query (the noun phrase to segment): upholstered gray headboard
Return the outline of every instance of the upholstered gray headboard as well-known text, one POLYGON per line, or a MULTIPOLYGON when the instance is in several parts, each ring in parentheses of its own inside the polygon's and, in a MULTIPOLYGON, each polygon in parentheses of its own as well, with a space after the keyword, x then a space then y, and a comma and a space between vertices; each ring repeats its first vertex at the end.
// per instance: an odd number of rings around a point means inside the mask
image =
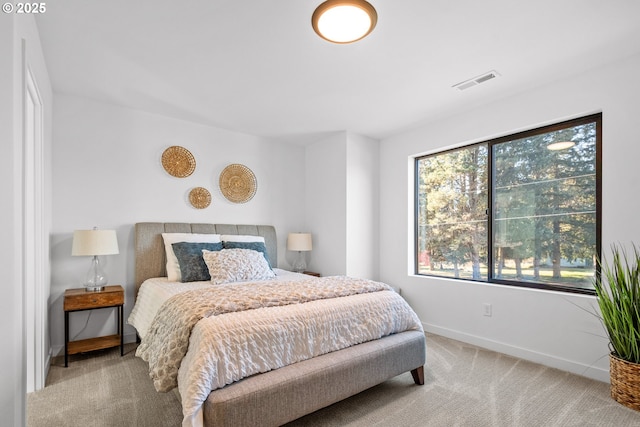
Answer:
POLYGON ((166 258, 164 245, 161 233, 191 233, 214 234, 255 235, 264 237, 268 255, 273 266, 277 266, 277 240, 274 226, 262 225, 205 224, 177 223, 144 222, 135 224, 134 237, 135 261, 135 283, 136 295, 141 284, 148 278, 166 276, 166 258))

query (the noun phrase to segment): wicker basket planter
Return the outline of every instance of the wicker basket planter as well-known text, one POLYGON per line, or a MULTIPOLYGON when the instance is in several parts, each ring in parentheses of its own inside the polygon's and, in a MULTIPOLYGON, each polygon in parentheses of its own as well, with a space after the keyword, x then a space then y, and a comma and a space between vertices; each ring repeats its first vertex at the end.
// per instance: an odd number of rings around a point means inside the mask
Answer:
POLYGON ((623 405, 635 410, 640 411, 640 364, 632 363, 619 358, 613 354, 610 354, 610 375, 611 385, 610 389, 612 398, 623 405))

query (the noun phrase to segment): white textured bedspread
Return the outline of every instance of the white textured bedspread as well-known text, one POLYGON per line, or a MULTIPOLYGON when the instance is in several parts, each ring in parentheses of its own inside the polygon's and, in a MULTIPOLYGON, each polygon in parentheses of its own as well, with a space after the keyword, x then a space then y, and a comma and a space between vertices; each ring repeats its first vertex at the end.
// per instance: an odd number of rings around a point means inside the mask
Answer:
POLYGON ((323 354, 407 330, 423 330, 419 319, 402 297, 381 282, 341 277, 304 280, 298 283, 257 282, 253 284, 228 285, 187 292, 194 295, 194 311, 175 315, 169 313, 181 311, 171 305, 190 306, 186 294, 169 299, 158 312, 136 354, 150 362, 150 373, 157 388, 164 390, 170 389, 174 382, 172 367, 175 358, 182 357, 181 342, 186 334, 181 328, 187 328, 188 350, 178 364, 177 382, 182 401, 185 426, 202 425, 202 405, 211 391, 246 377, 278 368, 323 354), (214 299, 211 303, 203 304, 202 291, 214 299))
MULTIPOLYGON (((136 302, 128 319, 127 323, 134 326, 140 338, 144 338, 156 314, 164 302, 174 295, 196 289, 207 288, 212 286, 211 281, 193 282, 187 282, 185 283, 168 281, 167 277, 159 277, 146 280, 141 286, 138 294, 136 298, 136 302)), ((277 276, 271 280, 280 282, 289 281, 294 281, 309 278, 306 275, 276 268, 273 269, 277 276)))

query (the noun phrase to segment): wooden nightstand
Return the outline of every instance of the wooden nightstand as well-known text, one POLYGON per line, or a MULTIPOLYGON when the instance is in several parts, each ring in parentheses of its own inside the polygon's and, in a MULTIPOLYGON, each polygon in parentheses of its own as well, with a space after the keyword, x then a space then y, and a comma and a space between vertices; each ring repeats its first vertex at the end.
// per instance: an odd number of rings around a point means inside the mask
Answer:
POLYGON ((64 294, 65 336, 65 367, 68 367, 68 355, 95 350, 104 349, 120 345, 121 357, 124 353, 123 330, 123 318, 124 290, 122 286, 118 285, 112 286, 107 286, 101 291, 87 291, 83 288, 71 289, 67 289, 64 294), (69 342, 69 315, 71 312, 97 309, 104 308, 117 308, 118 316, 118 334, 69 342))
POLYGON ((321 277, 320 273, 308 271, 303 271, 303 275, 304 274, 317 277, 321 277))

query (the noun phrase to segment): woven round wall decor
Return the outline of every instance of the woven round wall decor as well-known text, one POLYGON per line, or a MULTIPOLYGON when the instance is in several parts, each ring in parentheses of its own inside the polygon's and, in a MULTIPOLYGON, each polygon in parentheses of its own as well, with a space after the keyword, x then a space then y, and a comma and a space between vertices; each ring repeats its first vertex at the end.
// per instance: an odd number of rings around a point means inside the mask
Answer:
POLYGON ((211 202, 211 196, 210 192, 206 189, 202 187, 195 187, 190 191, 189 196, 189 200, 193 207, 197 209, 203 209, 209 206, 211 202))
POLYGON ((180 146, 171 146, 163 152, 161 161, 164 169, 171 175, 175 177, 182 178, 188 177, 194 172, 196 165, 195 159, 191 152, 185 148, 180 146))
POLYGON ((234 203, 245 203, 252 199, 257 190, 257 181, 253 172, 247 167, 241 164, 229 164, 221 173, 219 179, 219 186, 221 191, 225 198, 234 203))

